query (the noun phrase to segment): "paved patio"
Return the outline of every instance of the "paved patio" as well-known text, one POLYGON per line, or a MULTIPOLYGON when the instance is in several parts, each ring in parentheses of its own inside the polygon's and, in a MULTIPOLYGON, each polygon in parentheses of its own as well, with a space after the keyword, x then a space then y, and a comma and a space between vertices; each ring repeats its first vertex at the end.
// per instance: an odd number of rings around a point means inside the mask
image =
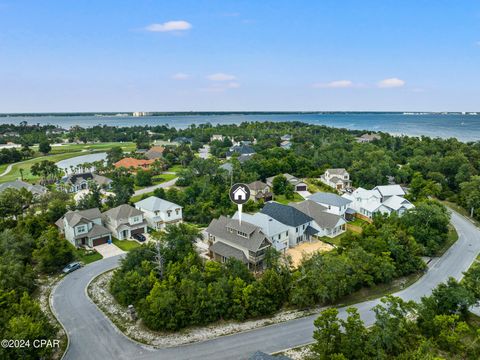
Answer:
POLYGON ((292 264, 295 268, 301 263, 303 258, 306 257, 308 258, 311 255, 317 252, 326 252, 332 250, 333 246, 318 240, 313 240, 312 242, 308 242, 302 243, 292 248, 288 249, 286 253, 291 256, 292 260, 292 264))
POLYGON ((95 250, 103 256, 103 258, 107 258, 111 257, 125 253, 125 252, 112 243, 113 244, 111 244, 105 243, 107 244, 102 244, 95 247, 94 248, 95 250))

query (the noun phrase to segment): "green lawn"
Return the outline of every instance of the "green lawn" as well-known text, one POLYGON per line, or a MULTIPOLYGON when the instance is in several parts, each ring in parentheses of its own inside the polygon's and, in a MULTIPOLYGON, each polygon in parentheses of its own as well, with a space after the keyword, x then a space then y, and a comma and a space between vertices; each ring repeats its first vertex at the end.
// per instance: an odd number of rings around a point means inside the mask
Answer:
POLYGON ((331 244, 337 246, 339 246, 342 238, 346 236, 349 232, 347 229, 347 231, 333 238, 327 237, 326 236, 319 238, 322 241, 326 243, 331 244))
POLYGON ((115 238, 113 240, 113 244, 114 244, 122 250, 125 251, 129 251, 142 245, 136 241, 132 240, 119 240, 115 238))
POLYGON ((76 250, 76 259, 81 262, 85 264, 85 265, 101 259, 103 258, 102 255, 95 251, 88 250, 81 248, 77 249, 76 250))
MULTIPOLYGON (((52 154, 45 156, 40 156, 14 164, 10 172, 4 176, 0 177, 0 183, 2 183, 15 180, 21 177, 20 169, 23 169, 24 173, 24 180, 28 182, 34 182, 39 180, 39 178, 32 175, 30 171, 31 166, 35 163, 45 160, 56 162, 78 156, 87 155, 93 153, 107 150, 114 146, 121 146, 126 151, 130 151, 135 149, 135 144, 132 142, 127 142, 123 143, 119 142, 107 142, 109 143, 87 144, 69 144, 59 147, 52 147, 52 154)), ((4 171, 8 165, 0 165, 0 173, 4 171)))
POLYGON ((295 193, 294 194, 294 198, 292 199, 288 199, 284 196, 286 195, 274 195, 274 196, 273 200, 280 203, 285 204, 287 204, 291 202, 300 202, 304 200, 299 194, 295 193))
POLYGON ((179 165, 174 165, 167 170, 167 171, 171 172, 175 172, 177 173, 187 168, 183 167, 185 166, 179 165))
POLYGON ((356 219, 347 223, 356 226, 363 227, 369 224, 368 222, 359 218, 354 218, 356 219))
POLYGON ((304 182, 308 185, 308 189, 311 193, 322 192, 337 193, 337 191, 318 180, 314 179, 304 179, 304 182))

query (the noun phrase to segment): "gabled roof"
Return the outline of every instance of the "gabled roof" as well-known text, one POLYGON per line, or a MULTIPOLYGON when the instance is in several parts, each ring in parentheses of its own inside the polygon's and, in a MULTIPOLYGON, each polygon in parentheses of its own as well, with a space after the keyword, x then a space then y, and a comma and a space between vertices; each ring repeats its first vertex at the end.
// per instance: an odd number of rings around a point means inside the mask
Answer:
POLYGON ((67 176, 63 177, 61 181, 67 184, 76 185, 80 184, 85 181, 93 181, 97 183, 99 185, 106 185, 112 182, 112 180, 104 176, 100 175, 91 172, 87 172, 85 173, 71 174, 67 176))
POLYGON ((395 195, 393 195, 383 202, 383 206, 384 205, 396 211, 397 211, 402 207, 404 207, 408 209, 414 207, 408 200, 402 197, 395 195))
POLYGON ((294 207, 301 211, 312 218, 321 228, 328 229, 332 229, 336 227, 339 222, 346 223, 341 216, 333 214, 326 212, 327 208, 313 201, 309 200, 304 201, 299 203, 290 203, 289 205, 294 207))
MULTIPOLYGON (((67 223, 71 228, 79 224, 92 222, 93 220, 101 218, 101 211, 97 208, 93 208, 91 209, 83 210, 69 211, 60 219, 56 223, 58 226, 59 221, 64 218, 66 219, 67 223)), ((63 228, 63 223, 62 226, 63 228)))
MULTIPOLYGON (((289 230, 289 227, 266 214, 258 212, 260 213, 251 214, 243 213, 242 216, 242 224, 244 220, 245 221, 254 225, 260 227, 265 234, 270 237, 289 230)), ((232 219, 238 219, 239 215, 237 211, 233 216, 232 219)))
POLYGON ((265 183, 261 181, 255 181, 249 184, 248 185, 249 189, 255 191, 264 190, 264 189, 269 186, 265 183))
POLYGON ((260 227, 254 225, 244 221, 240 224, 238 220, 230 219, 222 215, 219 219, 213 219, 206 230, 207 233, 216 237, 216 241, 223 239, 241 247, 255 252, 260 248, 267 243, 271 244, 270 240, 267 237, 262 231, 260 227), (248 237, 244 237, 237 234, 237 231, 248 234, 248 237))
POLYGON ((137 206, 143 209, 154 212, 155 211, 166 211, 172 208, 182 208, 181 206, 163 199, 153 196, 151 196, 147 198, 142 200, 135 203, 135 206, 137 206))
POLYGON ((351 200, 348 199, 340 196, 336 194, 331 193, 317 192, 308 197, 308 199, 314 201, 318 203, 325 204, 338 207, 345 206, 351 203, 351 200))
POLYGON ((273 218, 280 222, 289 226, 297 227, 313 220, 311 217, 305 214, 299 210, 291 206, 285 205, 275 202, 267 202, 261 211, 261 213, 268 215, 273 218))
POLYGON ((145 157, 147 157, 147 159, 156 159, 162 157, 165 149, 163 146, 153 146, 145 153, 145 157))
POLYGON ((143 212, 127 204, 122 204, 124 205, 121 205, 104 212, 103 215, 113 219, 126 219, 134 216, 143 215, 143 212))
POLYGON ((248 145, 242 144, 243 145, 239 145, 231 147, 229 151, 227 152, 227 156, 231 156, 232 154, 236 153, 240 155, 254 154, 255 152, 256 151, 252 147, 248 145))
POLYGON ((348 174, 348 173, 345 168, 331 168, 326 170, 326 172, 333 175, 343 175, 348 174))
POLYGON ((377 186, 372 190, 376 190, 380 192, 380 193, 383 197, 388 196, 395 196, 393 195, 401 196, 405 195, 405 192, 400 185, 380 185, 382 186, 377 186))
POLYGON ((40 185, 33 185, 20 180, 13 180, 15 181, 7 182, 0 184, 0 192, 4 191, 5 189, 12 188, 19 190, 23 188, 24 188, 34 194, 40 195, 46 193, 47 189, 44 187, 40 185))
POLYGON ((229 172, 232 172, 233 170, 233 165, 231 163, 227 162, 228 163, 225 163, 219 166, 219 168, 223 169, 229 172))

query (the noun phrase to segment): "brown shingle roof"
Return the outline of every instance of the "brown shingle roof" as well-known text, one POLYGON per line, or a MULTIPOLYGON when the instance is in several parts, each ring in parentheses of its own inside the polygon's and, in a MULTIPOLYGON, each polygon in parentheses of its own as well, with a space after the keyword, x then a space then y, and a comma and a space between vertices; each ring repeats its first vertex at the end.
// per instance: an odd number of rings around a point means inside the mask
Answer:
POLYGON ((122 167, 129 168, 133 167, 134 168, 143 167, 147 167, 155 161, 149 159, 149 160, 130 158, 124 158, 115 163, 115 167, 119 168, 122 167))

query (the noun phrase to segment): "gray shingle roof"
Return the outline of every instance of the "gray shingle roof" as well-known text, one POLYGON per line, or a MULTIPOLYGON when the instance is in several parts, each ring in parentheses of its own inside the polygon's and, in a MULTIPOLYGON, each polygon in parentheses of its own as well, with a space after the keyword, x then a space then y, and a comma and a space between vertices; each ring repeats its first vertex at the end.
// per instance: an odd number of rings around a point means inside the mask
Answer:
POLYGON ((255 181, 249 184, 248 185, 249 189, 252 190, 257 191, 265 189, 268 185, 265 183, 261 181, 255 181))
POLYGON ((327 169, 327 173, 328 172, 333 175, 343 175, 347 174, 347 172, 345 168, 329 168, 331 169, 327 169))
POLYGON ((207 233, 216 237, 216 240, 224 239, 241 247, 255 252, 260 248, 265 241, 271 243, 267 236, 262 232, 260 227, 243 221, 240 225, 238 220, 229 219, 222 215, 219 219, 213 219, 206 230, 207 233), (248 238, 238 235, 237 231, 243 232, 249 234, 248 238))
POLYGON ((24 188, 34 194, 40 195, 46 193, 47 189, 44 187, 40 185, 33 185, 20 180, 13 180, 15 181, 7 182, 0 184, 0 192, 1 192, 9 188, 13 188, 19 190, 23 188, 24 188))
POLYGON ((216 242, 210 246, 210 250, 215 253, 226 258, 230 258, 232 257, 236 259, 241 261, 246 264, 248 263, 248 260, 245 255, 244 252, 231 246, 220 241, 216 242))
POLYGON ((351 201, 336 194, 330 193, 317 192, 308 197, 308 199, 319 203, 324 204, 340 207, 341 206, 345 206, 351 203, 351 201))
POLYGON ((342 219, 341 216, 333 214, 326 212, 327 208, 313 201, 309 200, 304 201, 299 203, 292 203, 289 205, 294 207, 313 218, 313 219, 321 228, 326 229, 333 229, 336 225, 342 219))
POLYGON ((97 237, 99 236, 111 234, 110 230, 101 225, 94 223, 92 227, 89 232, 75 236, 76 239, 86 237, 92 238, 93 237, 97 237))
POLYGON ((101 218, 101 213, 99 209, 97 208, 93 208, 91 209, 76 211, 71 211, 67 212, 64 216, 69 226, 73 227, 78 224, 82 222, 89 222, 95 219, 101 218))
POLYGON ((130 217, 141 215, 143 214, 143 212, 127 204, 124 204, 117 207, 111 209, 103 213, 104 216, 107 216, 113 219, 126 219, 130 217))
POLYGON ((287 225, 296 227, 304 224, 313 220, 311 217, 305 214, 299 210, 291 206, 285 205, 275 202, 268 202, 261 211, 261 213, 268 215, 280 222, 287 225))

